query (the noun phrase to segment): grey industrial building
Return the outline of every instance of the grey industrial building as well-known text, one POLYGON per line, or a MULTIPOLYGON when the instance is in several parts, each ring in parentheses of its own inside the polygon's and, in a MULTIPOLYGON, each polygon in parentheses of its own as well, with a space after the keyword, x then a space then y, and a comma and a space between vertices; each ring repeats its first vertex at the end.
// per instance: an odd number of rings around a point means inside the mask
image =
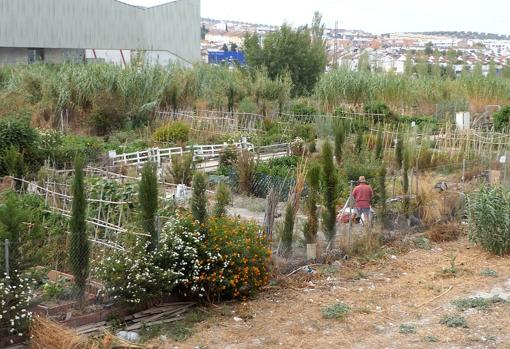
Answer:
POLYGON ((134 6, 115 0, 0 0, 0 65, 20 62, 27 63, 42 61, 50 63, 61 63, 67 61, 84 62, 86 50, 120 50, 162 52, 172 56, 173 60, 189 64, 200 60, 200 0, 178 0, 149 8, 134 6))

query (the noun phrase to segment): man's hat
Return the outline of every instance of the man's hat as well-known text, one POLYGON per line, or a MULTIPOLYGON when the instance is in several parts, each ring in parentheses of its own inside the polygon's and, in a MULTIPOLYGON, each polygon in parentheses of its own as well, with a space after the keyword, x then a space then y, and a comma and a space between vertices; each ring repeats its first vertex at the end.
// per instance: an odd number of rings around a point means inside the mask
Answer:
POLYGON ((358 180, 359 183, 367 183, 365 177, 366 176, 360 176, 358 180))

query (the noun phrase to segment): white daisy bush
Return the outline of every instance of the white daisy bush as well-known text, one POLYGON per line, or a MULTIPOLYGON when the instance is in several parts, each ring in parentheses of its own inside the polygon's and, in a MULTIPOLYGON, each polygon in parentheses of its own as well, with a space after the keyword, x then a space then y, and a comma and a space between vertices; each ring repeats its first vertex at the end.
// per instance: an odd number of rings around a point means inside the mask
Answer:
POLYGON ((31 279, 25 277, 20 273, 14 271, 10 278, 6 273, 0 280, 0 337, 22 336, 27 332, 32 314, 29 310, 29 306, 33 296, 33 283, 31 279))
POLYGON ((106 283, 106 293, 114 300, 122 300, 131 304, 137 304, 142 302, 147 299, 154 298, 170 292, 175 284, 175 274, 170 270, 164 270, 155 264, 155 258, 158 252, 147 252, 148 242, 141 238, 137 238, 135 245, 130 251, 118 251, 102 260, 92 271, 95 275, 106 283))

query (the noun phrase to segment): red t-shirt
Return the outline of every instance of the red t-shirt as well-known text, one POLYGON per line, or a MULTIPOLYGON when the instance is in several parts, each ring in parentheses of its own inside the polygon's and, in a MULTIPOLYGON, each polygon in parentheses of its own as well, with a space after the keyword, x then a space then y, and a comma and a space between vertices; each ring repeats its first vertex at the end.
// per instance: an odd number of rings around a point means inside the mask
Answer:
POLYGON ((373 196, 373 191, 370 185, 364 183, 360 183, 359 185, 355 187, 352 193, 353 197, 355 200, 355 207, 358 208, 370 208, 370 204, 373 196))

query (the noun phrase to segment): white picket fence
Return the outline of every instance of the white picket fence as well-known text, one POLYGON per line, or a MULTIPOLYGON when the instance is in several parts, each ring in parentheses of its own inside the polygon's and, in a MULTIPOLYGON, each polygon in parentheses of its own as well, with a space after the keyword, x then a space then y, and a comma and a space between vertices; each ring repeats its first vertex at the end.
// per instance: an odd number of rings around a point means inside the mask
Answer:
POLYGON ((149 161, 156 163, 159 167, 164 162, 170 160, 175 155, 181 155, 193 152, 193 160, 196 164, 196 168, 203 170, 207 172, 216 170, 219 165, 219 159, 222 152, 230 145, 234 145, 237 150, 246 150, 256 153, 258 161, 266 161, 273 158, 288 156, 290 152, 288 143, 276 144, 267 146, 255 147, 252 143, 246 142, 240 142, 231 144, 196 145, 185 147, 161 148, 151 148, 137 152, 120 154, 112 152, 109 153, 110 160, 114 166, 122 165, 138 167, 149 161))
MULTIPOLYGON (((196 145, 184 147, 160 148, 150 148, 146 150, 131 153, 117 154, 113 152, 109 152, 109 157, 113 164, 114 165, 141 165, 146 162, 151 161, 159 165, 161 165, 164 160, 171 160, 173 155, 182 155, 188 153, 193 152, 193 161, 198 162, 208 161, 219 158, 221 153, 229 144, 225 143, 226 144, 200 145, 196 145)), ((232 143, 238 150, 245 149, 250 151, 254 151, 254 145, 247 142, 232 143)))

